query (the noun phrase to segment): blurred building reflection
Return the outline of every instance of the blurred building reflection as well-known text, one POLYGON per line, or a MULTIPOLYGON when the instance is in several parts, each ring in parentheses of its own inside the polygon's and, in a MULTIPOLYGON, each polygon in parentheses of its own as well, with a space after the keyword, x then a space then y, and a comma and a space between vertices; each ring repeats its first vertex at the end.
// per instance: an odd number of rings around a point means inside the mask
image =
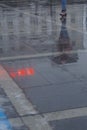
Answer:
MULTIPOLYGON (((56 38, 57 40, 60 32, 60 22, 58 8, 57 6, 53 6, 53 5, 42 7, 44 6, 39 5, 38 7, 32 3, 27 9, 27 7, 21 10, 19 9, 14 9, 7 7, 0 7, 0 54, 3 55, 3 54, 8 55, 14 54, 16 52, 20 53, 24 51, 24 52, 29 53, 29 51, 28 47, 34 48, 37 52, 47 52, 54 51, 54 52, 58 51, 56 47, 56 38)), ((68 27, 69 36, 74 49, 83 49, 83 34, 76 31, 77 30, 83 31, 83 9, 81 9, 78 7, 77 7, 75 11, 70 13, 70 14, 68 17, 68 21, 67 25, 71 27, 69 29, 68 27), (75 13, 78 8, 79 16, 78 14, 76 15, 75 13), (73 29, 77 28, 76 29, 76 30, 73 29)))

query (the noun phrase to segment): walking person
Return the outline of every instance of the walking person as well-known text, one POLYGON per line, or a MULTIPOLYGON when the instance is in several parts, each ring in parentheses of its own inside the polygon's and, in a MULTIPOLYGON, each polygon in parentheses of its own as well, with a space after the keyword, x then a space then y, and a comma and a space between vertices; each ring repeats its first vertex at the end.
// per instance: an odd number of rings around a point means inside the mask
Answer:
POLYGON ((61 11, 60 15, 62 16, 66 16, 67 15, 66 10, 67 0, 61 0, 61 11))

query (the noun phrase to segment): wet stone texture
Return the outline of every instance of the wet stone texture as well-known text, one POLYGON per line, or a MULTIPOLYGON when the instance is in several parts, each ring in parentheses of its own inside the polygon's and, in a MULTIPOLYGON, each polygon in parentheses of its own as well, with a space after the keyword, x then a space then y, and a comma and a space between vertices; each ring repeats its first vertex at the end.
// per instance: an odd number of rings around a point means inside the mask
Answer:
POLYGON ((11 103, 9 99, 2 88, 0 88, 0 108, 4 110, 7 117, 10 118, 15 118, 19 116, 15 109, 11 103))
POLYGON ((53 129, 54 130, 59 130, 57 129, 62 130, 70 130, 68 129, 73 130, 83 130, 81 129, 86 130, 87 128, 87 117, 79 117, 81 118, 76 118, 66 119, 58 121, 59 120, 54 121, 50 121, 49 123, 53 129))
POLYGON ((23 90, 28 99, 29 99, 39 112, 43 113, 46 112, 50 112, 75 108, 83 107, 87 106, 87 100, 86 102, 87 94, 87 76, 86 78, 87 71, 86 67, 87 61, 81 57, 86 57, 87 54, 85 53, 79 53, 80 58, 79 56, 78 62, 76 62, 75 64, 71 64, 59 65, 54 63, 56 62, 51 61, 51 58, 47 57, 43 58, 39 58, 35 59, 25 60, 10 62, 4 62, 3 65, 8 72, 9 74, 14 80, 23 90), (32 67, 32 72, 31 70, 32 67))
POLYGON ((29 130, 29 128, 27 128, 27 127, 23 125, 24 126, 17 127, 13 127, 13 130, 29 130))
POLYGON ((87 106, 87 100, 86 102, 87 93, 84 93, 82 90, 85 85, 84 83, 72 83, 71 81, 71 83, 59 85, 52 85, 40 87, 33 88, 29 89, 25 89, 25 92, 29 100, 30 99, 35 106, 36 104, 36 108, 42 113, 47 112, 51 112, 65 110, 75 108, 83 107, 87 106), (39 92, 39 96, 38 94, 39 92))
POLYGON ((3 89, 3 88, 0 87, 0 109, 3 110, 3 111, 5 115, 5 118, 7 119, 3 119, 1 112, 0 115, 0 119, 1 123, 0 121, 1 124, 0 125, 3 125, 2 129, 3 128, 5 124, 6 126, 5 125, 6 129, 8 124, 10 128, 11 126, 11 128, 8 129, 10 130, 28 130, 30 129, 26 127, 23 122, 22 122, 21 126, 20 123, 18 127, 17 126, 13 127, 14 125, 15 124, 12 125, 9 121, 9 119, 13 118, 12 119, 14 118, 15 119, 19 117, 19 115, 16 111, 9 99, 5 93, 3 89), (6 122, 8 123, 5 123, 6 122))
MULTIPOLYGON (((66 19, 60 21, 60 14, 61 8, 58 4, 54 6, 51 4, 47 6, 43 6, 36 2, 37 3, 31 3, 28 7, 23 7, 14 8, 4 5, 0 4, 0 63, 8 73, 9 75, 18 86, 21 90, 22 89, 25 96, 32 104, 35 110, 38 110, 38 113, 44 114, 53 112, 58 111, 56 112, 69 109, 87 107, 87 50, 86 52, 87 46, 87 23, 86 25, 87 17, 86 19, 87 13, 87 9, 86 5, 68 5, 69 8, 67 10, 68 14, 66 19)), ((6 115, 8 119, 12 118, 13 123, 18 123, 19 126, 13 125, 13 130, 29 130, 24 124, 19 115, 10 101, 3 89, 0 86, 0 107, 4 110, 6 115), (22 123, 16 122, 18 118, 22 123)), ((53 129, 54 130, 60 129, 63 130, 67 129, 71 129, 71 125, 74 130, 86 130, 87 128, 86 123, 87 117, 77 118, 75 119, 55 121, 49 122, 53 129), (68 123, 70 122, 70 125, 68 123)), ((28 123, 24 120, 25 124, 28 123)))

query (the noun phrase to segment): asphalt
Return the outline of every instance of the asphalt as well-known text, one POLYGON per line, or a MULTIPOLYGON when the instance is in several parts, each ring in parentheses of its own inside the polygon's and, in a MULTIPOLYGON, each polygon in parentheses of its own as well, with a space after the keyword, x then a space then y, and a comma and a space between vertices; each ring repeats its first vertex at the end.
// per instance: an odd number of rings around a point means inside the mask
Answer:
POLYGON ((12 7, 4 4, 0 4, 0 130, 58 130, 56 129, 63 130, 82 130, 82 129, 86 130, 87 126, 86 122, 87 122, 87 67, 87 44, 86 46, 87 38, 87 4, 81 4, 67 5, 67 17, 63 19, 60 19, 60 12, 61 8, 60 5, 53 5, 43 6, 32 3, 28 6, 16 7, 12 7))

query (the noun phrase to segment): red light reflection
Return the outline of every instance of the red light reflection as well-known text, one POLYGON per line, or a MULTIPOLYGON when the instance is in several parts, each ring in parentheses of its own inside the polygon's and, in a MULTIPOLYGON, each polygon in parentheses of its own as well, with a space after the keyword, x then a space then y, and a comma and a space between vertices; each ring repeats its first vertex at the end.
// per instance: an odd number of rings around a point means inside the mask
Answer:
POLYGON ((33 68, 26 68, 27 75, 34 75, 35 72, 33 68))
POLYGON ((13 78, 17 77, 16 76, 16 72, 10 72, 10 76, 13 78))
POLYGON ((26 70, 25 69, 21 69, 17 71, 18 76, 26 76, 26 70))
POLYGON ((12 78, 25 76, 32 76, 36 73, 35 72, 34 68, 22 68, 24 69, 20 69, 15 72, 10 72, 10 75, 12 78))

